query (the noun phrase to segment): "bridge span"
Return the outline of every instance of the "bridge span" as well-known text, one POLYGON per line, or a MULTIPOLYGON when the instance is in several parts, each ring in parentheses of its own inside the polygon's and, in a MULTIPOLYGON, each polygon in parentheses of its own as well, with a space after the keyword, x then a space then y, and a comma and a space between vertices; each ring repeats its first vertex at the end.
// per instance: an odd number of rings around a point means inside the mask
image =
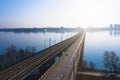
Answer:
POLYGON ((84 32, 80 32, 80 33, 74 36, 59 43, 49 47, 49 48, 46 49, 37 53, 31 57, 28 58, 8 68, 0 72, 0 80, 22 80, 24 79, 38 68, 46 62, 50 60, 50 59, 54 57, 65 50, 67 50, 64 53, 61 57, 59 61, 54 64, 45 72, 42 77, 38 79, 41 80, 54 80, 58 78, 64 78, 64 80, 69 80, 69 78, 75 78, 75 74, 78 68, 78 64, 81 62, 79 61, 81 56, 82 56, 84 44, 85 34, 84 32))
POLYGON ((67 49, 61 57, 59 61, 52 65, 44 74, 45 75, 40 76, 42 77, 38 79, 40 80, 76 80, 76 75, 77 71, 79 68, 81 61, 80 61, 82 58, 84 45, 85 37, 85 33, 82 33, 82 35, 80 35, 76 41, 67 49))

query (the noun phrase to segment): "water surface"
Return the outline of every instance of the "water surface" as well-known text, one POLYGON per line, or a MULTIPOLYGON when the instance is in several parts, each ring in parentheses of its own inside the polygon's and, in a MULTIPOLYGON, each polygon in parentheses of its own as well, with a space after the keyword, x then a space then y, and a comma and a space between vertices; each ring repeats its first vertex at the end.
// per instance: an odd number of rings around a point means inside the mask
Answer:
POLYGON ((84 59, 88 61, 88 63, 91 61, 95 63, 98 69, 104 69, 103 62, 103 57, 104 51, 111 51, 111 50, 115 52, 116 52, 116 53, 120 58, 120 31, 100 31, 96 32, 87 32, 86 35, 85 43, 84 54, 84 59))
POLYGON ((36 51, 36 52, 44 49, 50 46, 66 39, 76 34, 76 32, 72 32, 58 33, 53 33, 55 32, 51 33, 48 32, 44 33, 41 32, 35 33, 30 32, 32 33, 23 33, 25 32, 21 33, 7 32, 0 32, 0 54, 3 54, 4 53, 6 48, 10 46, 12 44, 17 46, 17 48, 21 48, 24 49, 24 48, 29 46, 30 47, 35 47, 36 51))

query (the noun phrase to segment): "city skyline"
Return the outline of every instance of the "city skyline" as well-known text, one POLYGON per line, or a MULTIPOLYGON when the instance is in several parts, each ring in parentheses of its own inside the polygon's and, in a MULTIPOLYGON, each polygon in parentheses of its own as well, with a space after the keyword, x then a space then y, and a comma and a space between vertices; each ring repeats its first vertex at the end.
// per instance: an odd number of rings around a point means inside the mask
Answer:
POLYGON ((80 27, 84 28, 91 27, 106 27, 110 25, 111 24, 119 24, 120 22, 120 4, 119 6, 120 2, 119 0, 0 0, 0 28, 4 28, 5 27, 9 28, 13 27, 18 28, 22 27, 20 28, 28 27, 26 28, 33 27, 58 27, 62 26, 67 27, 80 27))

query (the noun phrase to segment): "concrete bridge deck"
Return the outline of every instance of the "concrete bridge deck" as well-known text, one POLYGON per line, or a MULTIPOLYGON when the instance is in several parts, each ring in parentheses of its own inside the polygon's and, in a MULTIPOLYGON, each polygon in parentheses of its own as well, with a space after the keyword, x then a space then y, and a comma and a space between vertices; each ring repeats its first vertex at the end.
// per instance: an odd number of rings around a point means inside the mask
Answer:
POLYGON ((66 55, 68 55, 68 57, 71 56, 69 57, 74 57, 70 59, 68 58, 65 59, 67 61, 62 64, 68 63, 68 65, 73 65, 73 63, 72 63, 76 55, 74 54, 73 56, 71 53, 72 50, 77 48, 78 47, 73 47, 76 46, 77 46, 80 39, 80 36, 84 35, 83 34, 83 32, 81 32, 81 33, 74 36, 68 39, 67 39, 64 41, 50 47, 42 51, 37 53, 38 54, 31 56, 33 57, 27 58, 27 59, 20 62, 0 72, 0 80, 21 80, 23 79, 35 70, 41 65, 47 61, 51 58, 58 54, 58 53, 63 51, 64 49, 69 47, 69 46, 73 44, 73 45, 75 45, 70 48, 68 49, 73 49, 69 51, 71 52, 68 51, 66 55), (75 44, 72 43, 76 42, 75 43, 75 44), (69 60, 71 61, 69 62, 68 60, 69 60))
POLYGON ((43 76, 40 76, 42 77, 38 80, 75 80, 75 74, 78 67, 79 61, 77 61, 81 59, 77 59, 81 57, 79 56, 81 56, 84 45, 85 34, 81 35, 83 36, 79 36, 79 37, 67 50, 66 52, 65 50, 64 56, 63 54, 59 61, 52 65, 48 70, 47 72, 46 70, 46 74, 45 72, 43 76))

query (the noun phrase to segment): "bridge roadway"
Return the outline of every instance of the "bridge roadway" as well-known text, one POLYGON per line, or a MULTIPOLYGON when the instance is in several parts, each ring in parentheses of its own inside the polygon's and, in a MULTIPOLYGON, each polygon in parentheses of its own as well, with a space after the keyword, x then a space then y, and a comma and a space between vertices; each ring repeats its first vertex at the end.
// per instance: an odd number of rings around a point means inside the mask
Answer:
POLYGON ((78 36, 80 37, 67 49, 61 57, 59 61, 53 64, 48 70, 49 71, 47 71, 38 79, 41 80, 75 80, 75 70, 78 70, 76 69, 78 65, 79 64, 75 64, 76 62, 79 63, 79 61, 76 61, 81 59, 77 59, 79 55, 80 56, 82 53, 83 48, 84 44, 85 34, 84 32, 82 36, 78 36))
POLYGON ((44 63, 49 60, 49 59, 53 57, 64 50, 66 48, 67 48, 77 40, 78 42, 78 38, 84 33, 82 32, 70 38, 63 41, 48 48, 44 50, 39 52, 31 57, 24 60, 4 70, 0 72, 0 80, 21 80, 28 76, 30 74, 44 63))

